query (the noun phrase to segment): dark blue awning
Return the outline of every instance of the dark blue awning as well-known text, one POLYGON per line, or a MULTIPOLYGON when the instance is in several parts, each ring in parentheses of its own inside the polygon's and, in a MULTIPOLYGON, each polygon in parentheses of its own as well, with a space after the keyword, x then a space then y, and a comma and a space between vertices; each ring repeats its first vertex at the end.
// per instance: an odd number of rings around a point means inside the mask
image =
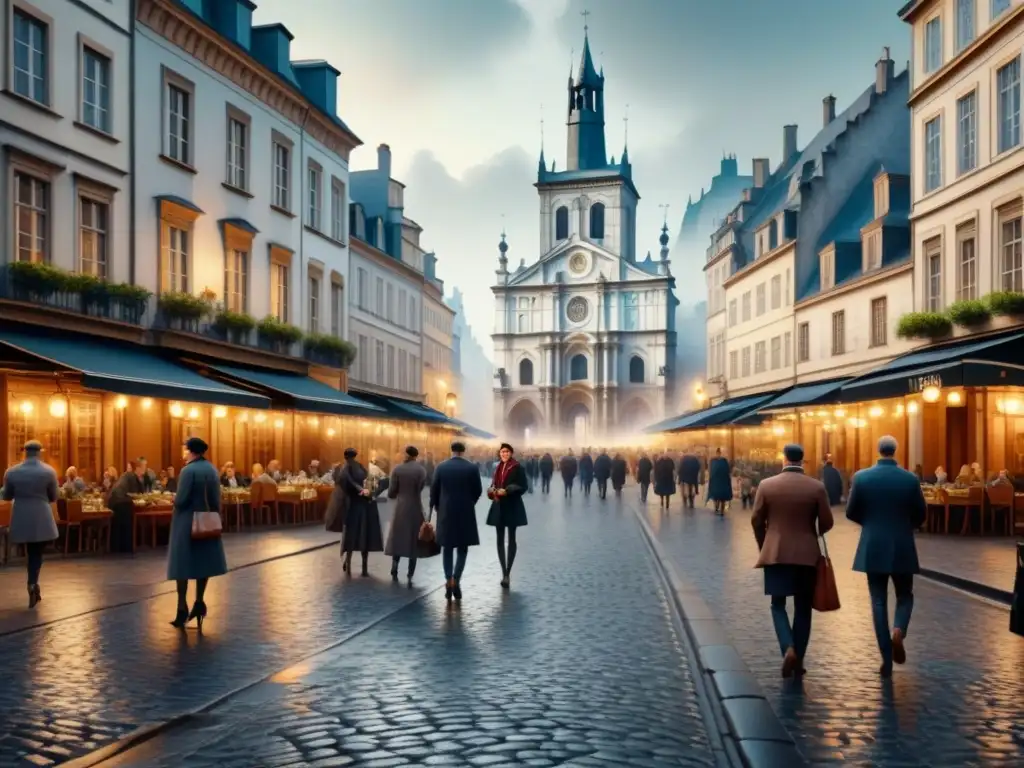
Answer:
POLYGON ((736 419, 744 418, 755 411, 759 406, 777 396, 778 391, 728 398, 716 405, 655 424, 645 430, 647 432, 674 432, 725 425, 736 419))
POLYGON ((383 415, 383 409, 359 399, 310 377, 301 375, 223 365, 210 365, 210 370, 219 373, 231 380, 269 392, 272 399, 285 399, 289 408, 317 413, 373 417, 383 415))
POLYGON ((430 424, 456 426, 445 415, 430 407, 414 401, 393 397, 389 397, 359 390, 357 396, 367 402, 371 403, 386 412, 389 417, 400 420, 420 422, 430 424))
POLYGON ((805 406, 815 405, 829 401, 833 397, 838 398, 839 391, 843 385, 850 381, 850 377, 841 378, 798 385, 759 407, 757 412, 762 413, 769 411, 789 409, 805 406))
POLYGON ((0 333, 0 342, 49 363, 79 373, 84 387, 120 394, 222 405, 267 409, 271 401, 266 397, 241 390, 215 380, 209 379, 182 365, 164 359, 154 352, 139 346, 67 334, 55 335, 37 335, 2 329, 0 333))
POLYGON ((497 436, 480 429, 476 428, 469 424, 459 419, 451 418, 448 420, 454 425, 458 427, 460 431, 469 436, 484 440, 489 440, 496 439, 497 436))

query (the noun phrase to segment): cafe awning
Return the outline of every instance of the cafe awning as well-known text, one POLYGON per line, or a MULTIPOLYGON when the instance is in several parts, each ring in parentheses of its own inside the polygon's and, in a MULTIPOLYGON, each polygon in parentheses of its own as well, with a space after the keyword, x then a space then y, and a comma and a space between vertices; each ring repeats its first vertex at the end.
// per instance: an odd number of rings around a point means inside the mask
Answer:
POLYGON ((183 365, 162 358, 155 352, 136 345, 67 334, 55 335, 32 334, 0 329, 0 343, 61 369, 79 373, 83 387, 119 394, 221 405, 266 409, 270 407, 270 400, 262 395, 251 393, 205 377, 183 365))
POLYGON ((415 421, 429 424, 457 426, 450 421, 448 417, 433 408, 414 401, 395 397, 388 397, 360 390, 357 394, 359 398, 376 406, 391 418, 408 421, 415 421))
POLYGON ((282 400, 288 408, 324 414, 373 417, 383 415, 384 409, 359 399, 310 377, 301 375, 223 365, 210 365, 209 370, 220 374, 229 380, 268 393, 272 400, 282 400))
POLYGON ((928 348, 901 356, 880 367, 845 384, 839 392, 838 402, 848 403, 893 398, 916 394, 931 386, 942 388, 968 386, 1024 386, 1024 333, 1017 332, 979 340, 967 341, 928 348))
POLYGON ((760 405, 778 395, 777 391, 730 398, 718 404, 705 409, 688 413, 674 419, 665 421, 648 428, 648 432, 674 432, 720 426, 745 417, 754 412, 760 405))
POLYGON ((454 418, 448 420, 459 429, 463 433, 468 436, 484 440, 495 440, 497 436, 475 427, 461 420, 454 418))
POLYGON ((771 411, 790 409, 821 404, 837 397, 842 386, 851 380, 849 376, 840 378, 798 385, 758 407, 758 413, 765 413, 771 411))

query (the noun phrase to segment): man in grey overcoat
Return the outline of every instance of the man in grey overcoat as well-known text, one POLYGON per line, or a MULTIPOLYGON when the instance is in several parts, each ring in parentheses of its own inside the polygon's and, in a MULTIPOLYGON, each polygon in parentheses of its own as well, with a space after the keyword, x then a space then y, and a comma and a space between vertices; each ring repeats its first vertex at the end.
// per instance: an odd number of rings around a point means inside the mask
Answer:
POLYGON ((52 506, 58 497, 58 480, 55 470, 41 460, 42 444, 32 439, 24 444, 25 460, 9 469, 4 476, 3 489, 4 498, 13 502, 10 530, 11 543, 24 545, 27 553, 27 583, 30 609, 42 599, 38 582, 45 545, 59 537, 52 506))
POLYGON ((417 560, 417 552, 420 528, 425 520, 422 497, 423 490, 426 484, 427 472, 426 468, 416 460, 418 449, 413 446, 407 446, 404 461, 392 470, 387 491, 389 499, 397 499, 385 548, 385 554, 392 557, 391 577, 397 582, 400 559, 404 557, 409 559, 407 575, 408 582, 411 587, 417 560))

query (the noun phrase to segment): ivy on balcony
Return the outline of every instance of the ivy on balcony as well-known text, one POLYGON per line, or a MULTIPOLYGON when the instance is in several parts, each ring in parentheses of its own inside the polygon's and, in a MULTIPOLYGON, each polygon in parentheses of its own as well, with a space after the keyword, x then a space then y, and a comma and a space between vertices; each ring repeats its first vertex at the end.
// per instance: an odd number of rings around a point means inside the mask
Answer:
POLYGON ((140 325, 152 293, 144 288, 128 283, 111 283, 92 275, 73 273, 47 263, 18 261, 5 265, 0 283, 0 296, 17 301, 46 306, 90 316, 140 325))
POLYGON ((357 352, 355 345, 347 341, 328 334, 308 334, 304 340, 305 357, 310 361, 344 369, 348 369, 355 360, 357 352))
POLYGON ((1004 291, 990 294, 981 299, 962 300, 953 303, 943 312, 913 312, 905 314, 900 318, 896 334, 902 338, 912 338, 936 340, 951 334, 954 326, 974 330, 981 328, 988 324, 994 316, 1024 317, 1024 292, 1004 291))

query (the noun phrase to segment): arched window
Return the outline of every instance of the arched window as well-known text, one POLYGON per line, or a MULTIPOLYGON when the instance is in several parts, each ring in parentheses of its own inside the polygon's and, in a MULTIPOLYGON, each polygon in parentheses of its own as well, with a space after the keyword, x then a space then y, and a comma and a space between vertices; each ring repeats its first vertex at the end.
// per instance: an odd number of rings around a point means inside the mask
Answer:
POLYGON ((556 211, 555 221, 556 231, 556 240, 560 241, 568 238, 569 234, 569 209, 565 206, 561 206, 556 211))
POLYGON ((590 209, 590 239, 595 240, 603 239, 605 235, 605 206, 601 203, 594 203, 590 209))
POLYGON ((523 358, 519 365, 519 382, 520 386, 533 386, 533 364, 531 360, 523 358))
POLYGON ((769 224, 768 233, 768 250, 773 250, 778 247, 778 227, 776 219, 772 219, 769 224))
POLYGON ((645 382, 645 365, 643 359, 635 354, 630 360, 629 369, 629 379, 630 383, 639 383, 641 384, 645 382))
POLYGON ((588 361, 585 355, 581 354, 577 354, 570 359, 570 380, 577 381, 586 380, 588 377, 588 361))

